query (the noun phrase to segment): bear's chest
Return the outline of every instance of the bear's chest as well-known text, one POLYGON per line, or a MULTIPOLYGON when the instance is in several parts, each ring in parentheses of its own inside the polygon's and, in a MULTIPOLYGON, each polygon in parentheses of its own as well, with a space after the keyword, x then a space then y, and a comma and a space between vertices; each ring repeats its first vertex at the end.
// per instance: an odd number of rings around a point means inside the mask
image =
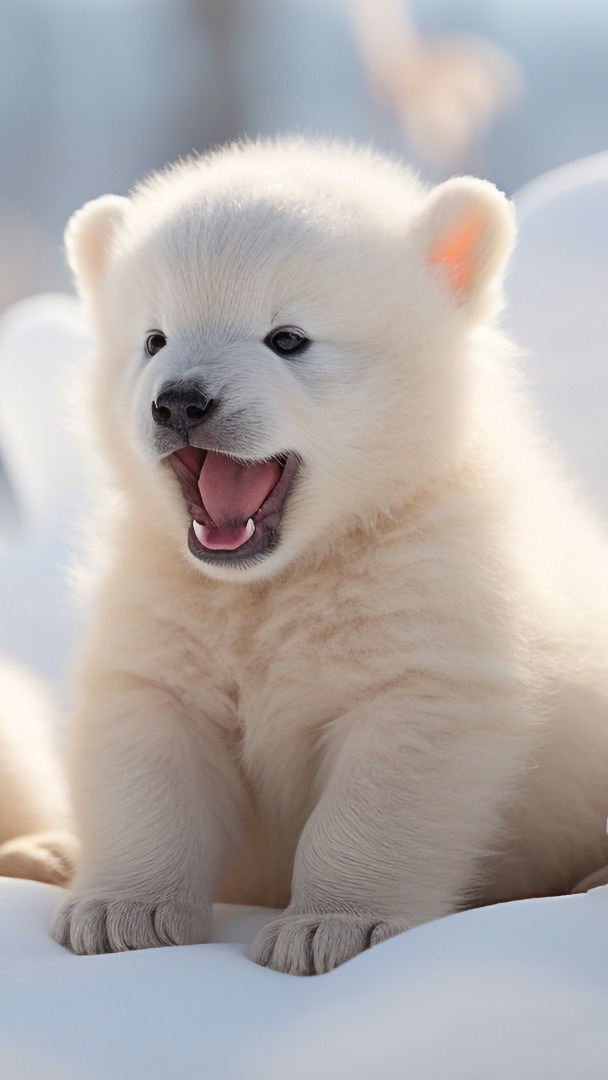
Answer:
POLYGON ((419 633, 411 618, 403 585, 397 586, 395 575, 384 576, 369 569, 364 573, 319 575, 314 581, 300 581, 266 591, 207 589, 202 604, 191 607, 192 616, 183 638, 190 643, 185 690, 196 710, 233 729, 244 765, 255 773, 273 771, 280 776, 302 772, 302 762, 315 760, 331 721, 348 713, 364 697, 401 677, 407 666, 407 658, 419 633))
POLYGON ((337 587, 293 589, 242 611, 242 619, 234 621, 231 637, 224 640, 235 697, 235 718, 241 731, 245 756, 268 758, 269 752, 284 760, 311 757, 320 734, 333 719, 352 710, 361 698, 400 676, 407 652, 405 613, 399 608, 388 609, 382 596, 367 585, 348 582, 337 587))

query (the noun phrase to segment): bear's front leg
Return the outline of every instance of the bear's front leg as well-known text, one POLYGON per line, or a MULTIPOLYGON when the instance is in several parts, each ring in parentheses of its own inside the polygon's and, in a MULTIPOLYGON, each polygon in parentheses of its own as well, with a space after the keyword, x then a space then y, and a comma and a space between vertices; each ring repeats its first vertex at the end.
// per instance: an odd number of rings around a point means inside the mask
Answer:
POLYGON ((83 845, 74 888, 55 915, 52 931, 56 941, 77 953, 86 954, 201 942, 208 940, 212 900, 222 874, 225 849, 239 828, 239 783, 220 729, 207 719, 190 716, 172 694, 134 679, 111 677, 77 719, 71 765, 76 822, 83 845))
MULTIPOLYGON (((260 931, 253 944, 252 960, 281 972, 300 975, 326 973, 374 944, 421 923, 454 912, 472 890, 479 874, 478 863, 493 838, 500 811, 495 792, 505 790, 505 779, 518 768, 507 728, 503 733, 494 720, 486 726, 470 721, 471 710, 461 701, 439 698, 435 687, 421 700, 391 692, 337 720, 327 732, 327 751, 320 779, 321 796, 301 835, 296 854, 289 908, 260 931)), ((498 717, 506 704, 496 705, 498 717)))

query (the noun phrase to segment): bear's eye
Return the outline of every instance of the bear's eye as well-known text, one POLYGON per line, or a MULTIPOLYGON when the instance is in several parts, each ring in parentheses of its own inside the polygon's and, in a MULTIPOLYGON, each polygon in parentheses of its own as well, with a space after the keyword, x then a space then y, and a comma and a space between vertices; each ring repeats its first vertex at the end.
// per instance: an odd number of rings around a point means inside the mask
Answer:
POLYGON ((312 343, 301 330, 293 327, 279 327, 269 333, 264 340, 264 344, 280 356, 293 356, 302 352, 312 343))
POLYGON ((152 357, 166 345, 167 340, 164 334, 159 331, 153 331, 146 337, 145 349, 148 356, 152 357))

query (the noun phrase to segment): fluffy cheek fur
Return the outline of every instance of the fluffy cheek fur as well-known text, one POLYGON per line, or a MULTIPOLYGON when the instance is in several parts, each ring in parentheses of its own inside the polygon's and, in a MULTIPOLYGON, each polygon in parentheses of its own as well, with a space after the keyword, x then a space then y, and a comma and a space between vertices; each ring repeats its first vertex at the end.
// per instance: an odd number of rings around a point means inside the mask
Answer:
POLYGON ((428 482, 458 451, 469 378, 462 356, 470 329, 466 314, 449 309, 439 289, 435 297, 427 291, 424 305, 417 303, 415 291, 397 321, 386 298, 378 298, 372 317, 363 320, 356 303, 339 312, 317 312, 315 329, 319 338, 301 365, 279 365, 258 342, 229 349, 219 340, 202 342, 193 325, 179 324, 179 341, 147 361, 143 352, 146 318, 141 297, 130 293, 128 282, 119 274, 97 297, 94 314, 100 343, 90 398, 102 451, 137 496, 145 489, 151 519, 141 527, 153 528, 160 520, 182 554, 199 572, 220 580, 243 581, 269 577, 300 556, 322 555, 350 529, 363 525, 380 510, 388 514, 428 482), (189 553, 186 539, 190 522, 178 481, 155 449, 151 404, 165 380, 196 376, 223 400, 226 417, 239 416, 243 428, 254 433, 237 451, 261 458, 291 449, 303 462, 284 514, 279 548, 253 568, 223 567, 202 563, 189 553), (388 306, 384 319, 381 300, 388 306), (341 332, 343 341, 330 340, 341 332))

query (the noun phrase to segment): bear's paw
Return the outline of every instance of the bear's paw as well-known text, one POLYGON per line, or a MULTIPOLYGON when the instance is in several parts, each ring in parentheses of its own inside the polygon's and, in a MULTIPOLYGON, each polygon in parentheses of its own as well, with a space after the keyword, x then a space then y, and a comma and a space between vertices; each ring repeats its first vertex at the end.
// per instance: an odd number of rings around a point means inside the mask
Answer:
POLYGON ((96 954, 177 945, 201 943, 208 940, 210 927, 210 910, 202 907, 198 909, 174 900, 144 901, 123 896, 101 897, 89 894, 71 896, 55 914, 52 931, 55 941, 77 954, 96 954))
POLYGON ((408 929, 408 924, 403 919, 387 919, 368 913, 361 915, 348 913, 298 915, 284 914, 268 924, 257 934, 252 947, 251 958, 257 963, 279 972, 296 975, 307 975, 327 973, 368 948, 408 929))

